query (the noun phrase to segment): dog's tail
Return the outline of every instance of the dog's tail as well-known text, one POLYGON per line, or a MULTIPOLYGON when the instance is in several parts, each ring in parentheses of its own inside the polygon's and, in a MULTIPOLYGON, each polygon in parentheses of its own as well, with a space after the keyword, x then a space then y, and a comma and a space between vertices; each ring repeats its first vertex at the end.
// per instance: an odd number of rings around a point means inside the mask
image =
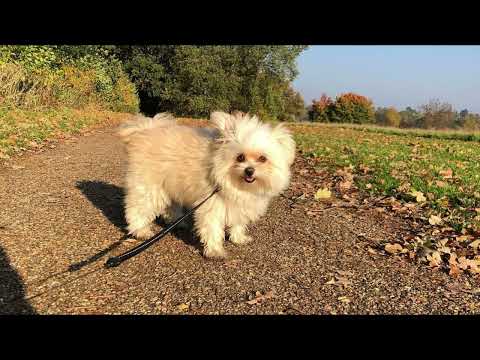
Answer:
POLYGON ((128 141, 128 138, 133 134, 149 129, 160 127, 168 127, 176 125, 175 118, 171 114, 167 113, 160 113, 151 118, 145 117, 141 115, 136 115, 134 118, 127 121, 120 126, 117 131, 117 134, 126 141, 128 141))

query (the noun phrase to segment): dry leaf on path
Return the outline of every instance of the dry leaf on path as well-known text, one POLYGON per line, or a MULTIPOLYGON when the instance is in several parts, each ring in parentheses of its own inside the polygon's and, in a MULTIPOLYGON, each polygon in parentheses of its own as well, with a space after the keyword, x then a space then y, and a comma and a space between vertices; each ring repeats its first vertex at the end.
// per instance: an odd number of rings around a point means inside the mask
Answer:
POLYGON ((331 191, 327 188, 324 188, 320 189, 315 193, 314 198, 317 200, 323 199, 327 199, 331 197, 331 191))
POLYGON ((274 297, 273 292, 274 291, 270 291, 266 292, 263 296, 260 292, 257 291, 255 295, 257 296, 255 298, 251 300, 246 302, 247 304, 252 305, 254 305, 263 302, 263 301, 271 298, 274 297))
POLYGON ((177 309, 180 311, 188 311, 190 307, 190 305, 188 304, 183 303, 179 305, 177 305, 177 309))
POLYGON ((395 254, 400 253, 403 249, 403 247, 399 244, 390 244, 390 243, 385 245, 385 251, 386 251, 391 254, 395 254))
POLYGON ((429 262, 429 266, 432 267, 437 267, 441 265, 442 264, 442 260, 440 254, 441 253, 437 251, 433 251, 432 253, 426 256, 426 258, 429 262))

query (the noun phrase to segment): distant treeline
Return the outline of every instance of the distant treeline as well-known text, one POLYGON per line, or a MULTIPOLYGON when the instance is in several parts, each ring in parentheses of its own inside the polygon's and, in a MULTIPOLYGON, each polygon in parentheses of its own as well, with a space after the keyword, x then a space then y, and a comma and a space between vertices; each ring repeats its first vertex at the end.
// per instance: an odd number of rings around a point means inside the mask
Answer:
POLYGON ((405 128, 440 129, 463 129, 471 131, 476 131, 480 130, 480 114, 471 113, 466 109, 460 111, 456 111, 451 104, 439 101, 434 99, 427 104, 420 106, 417 111, 410 106, 400 112, 393 107, 386 108, 384 107, 375 108, 371 100, 363 96, 353 93, 341 94, 334 100, 324 94, 318 100, 314 100, 307 110, 308 117, 309 121, 342 123, 365 124, 373 124, 385 126, 405 128))

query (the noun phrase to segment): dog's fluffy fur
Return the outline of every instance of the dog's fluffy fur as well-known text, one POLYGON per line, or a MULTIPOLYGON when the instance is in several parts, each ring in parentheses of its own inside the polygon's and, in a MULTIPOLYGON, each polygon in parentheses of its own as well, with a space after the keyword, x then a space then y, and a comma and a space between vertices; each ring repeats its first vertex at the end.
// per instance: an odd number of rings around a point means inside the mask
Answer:
POLYGON ((245 244, 252 239, 246 233, 246 226, 264 214, 271 199, 287 188, 290 180, 290 167, 295 157, 295 144, 290 133, 281 124, 273 128, 268 124, 261 123, 257 117, 241 113, 232 115, 216 111, 210 115, 213 128, 197 128, 177 125, 173 116, 164 113, 156 115, 153 119, 139 116, 121 126, 118 132, 127 145, 129 163, 126 178, 126 193, 125 210, 129 233, 140 239, 148 238, 154 235, 151 227, 155 218, 161 214, 168 222, 181 216, 184 207, 191 208, 205 198, 219 185, 221 190, 195 211, 194 225, 202 243, 205 257, 226 257, 223 244, 226 228, 232 243, 245 244))

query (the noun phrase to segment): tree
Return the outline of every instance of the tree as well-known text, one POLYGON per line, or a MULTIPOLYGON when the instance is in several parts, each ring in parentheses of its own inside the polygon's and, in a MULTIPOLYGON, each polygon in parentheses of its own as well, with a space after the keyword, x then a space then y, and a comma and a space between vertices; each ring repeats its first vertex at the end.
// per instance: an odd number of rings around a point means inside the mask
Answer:
POLYGON ((178 114, 194 116, 204 116, 213 110, 222 110, 227 111, 236 110, 255 113, 277 118, 281 116, 286 106, 285 90, 298 73, 295 60, 306 47, 302 46, 183 46, 117 46, 115 51, 138 88, 142 111, 150 114, 160 111, 168 111, 178 114))
POLYGON ((465 118, 469 115, 469 111, 466 109, 462 109, 464 110, 461 110, 459 114, 460 118, 464 119, 465 118))
POLYGON ((421 128, 435 128, 439 129, 444 128, 450 128, 454 127, 455 123, 455 112, 452 105, 448 103, 441 103, 438 99, 433 99, 427 104, 421 106, 422 117, 419 122, 421 128))
POLYGON ((399 127, 401 122, 401 117, 397 110, 393 107, 391 107, 386 110, 385 115, 385 124, 386 126, 395 127, 399 127))
POLYGON ((385 107, 378 107, 376 111, 375 112, 375 123, 379 125, 385 125, 386 121, 385 114, 387 110, 387 108, 385 107))
POLYGON ((304 119, 306 114, 305 104, 303 98, 300 93, 295 91, 290 85, 285 92, 284 96, 285 100, 285 105, 284 114, 280 116, 279 120, 294 121, 299 121, 304 119))
POLYGON ((331 113, 333 109, 334 103, 332 99, 325 94, 323 94, 318 101, 312 99, 312 104, 308 113, 310 121, 327 122, 331 122, 331 113))
POLYGON ((405 128, 412 128, 417 127, 419 126, 418 122, 421 117, 421 114, 417 111, 410 107, 407 107, 407 108, 399 113, 401 118, 400 127, 405 128))
POLYGON ((352 93, 348 93, 337 96, 336 100, 332 108, 331 115, 332 121, 337 122, 353 123, 360 124, 373 123, 375 120, 375 111, 371 100, 363 96, 352 93))

